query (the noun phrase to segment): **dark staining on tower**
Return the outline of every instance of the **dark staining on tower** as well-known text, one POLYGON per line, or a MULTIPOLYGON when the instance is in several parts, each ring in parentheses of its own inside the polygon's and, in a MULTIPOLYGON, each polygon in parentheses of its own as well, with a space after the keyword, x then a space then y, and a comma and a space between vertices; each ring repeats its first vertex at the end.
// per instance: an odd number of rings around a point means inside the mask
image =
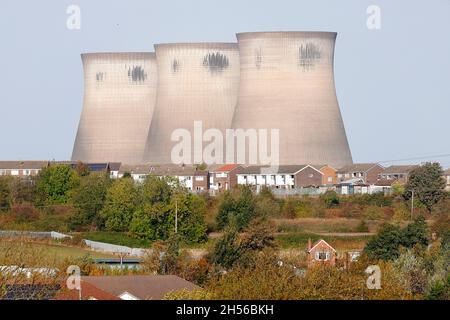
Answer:
POLYGON ((307 71, 313 68, 315 64, 316 61, 320 60, 321 56, 321 52, 317 45, 311 42, 307 43, 300 46, 299 51, 299 64, 303 69, 303 71, 307 71))
POLYGON ((106 77, 106 73, 102 72, 97 72, 96 75, 96 81, 99 82, 103 82, 103 81, 106 77))
POLYGON ((203 59, 203 65, 206 69, 207 67, 211 73, 221 72, 227 68, 228 68, 229 64, 229 60, 227 56, 219 52, 214 52, 216 53, 208 53, 203 59))
POLYGON ((258 48, 255 52, 255 65, 257 69, 260 69, 262 64, 262 55, 261 48, 258 48))
POLYGON ((142 66, 133 66, 133 68, 128 68, 128 76, 131 80, 133 82, 144 82, 147 78, 147 74, 142 66))
POLYGON ((174 73, 175 73, 179 71, 180 65, 179 61, 176 59, 175 58, 172 62, 172 66, 171 66, 173 74, 174 73))

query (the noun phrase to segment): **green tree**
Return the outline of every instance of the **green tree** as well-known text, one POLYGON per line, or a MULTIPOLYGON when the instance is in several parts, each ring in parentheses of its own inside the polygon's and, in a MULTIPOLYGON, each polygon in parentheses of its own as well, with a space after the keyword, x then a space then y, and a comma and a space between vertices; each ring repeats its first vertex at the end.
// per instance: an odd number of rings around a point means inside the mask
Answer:
POLYGON ((75 214, 71 219, 71 228, 79 228, 84 226, 94 228, 98 228, 102 226, 102 220, 99 214, 104 205, 108 187, 110 183, 109 177, 103 173, 93 173, 93 174, 86 176, 81 180, 81 184, 74 192, 72 200, 74 207, 77 209, 75 214))
POLYGON ((236 244, 238 233, 235 227, 228 227, 224 232, 222 237, 218 240, 214 247, 213 251, 208 255, 208 259, 211 263, 220 265, 226 269, 228 269, 232 267, 236 261, 240 258, 241 254, 239 246, 236 244))
POLYGON ((204 199, 196 195, 190 193, 186 193, 171 201, 171 212, 173 217, 177 211, 178 232, 181 238, 182 239, 187 242, 194 242, 196 243, 205 241, 207 238, 207 233, 206 235, 207 227, 204 218, 206 211, 206 203, 204 199))
POLYGON ((384 225, 378 233, 378 234, 368 241, 366 246, 364 249, 370 259, 377 260, 394 260, 398 258, 400 251, 400 247, 411 248, 417 245, 424 246, 428 244, 428 228, 423 217, 420 217, 402 229, 400 227, 388 224, 384 225))
POLYGON ((153 204, 160 202, 167 204, 169 203, 173 192, 173 188, 170 183, 175 183, 172 179, 164 177, 164 178, 159 177, 152 175, 147 176, 142 185, 141 188, 143 198, 143 202, 153 204))
POLYGON ((153 240, 167 240, 174 229, 174 220, 171 214, 169 206, 162 203, 157 203, 152 205, 146 204, 138 207, 133 214, 129 229, 130 233, 135 237, 142 239, 153 240))
POLYGON ((11 178, 7 176, 0 176, 0 211, 9 209, 10 205, 10 196, 11 192, 10 188, 11 178))
POLYGON ((241 186, 232 191, 234 192, 227 191, 219 206, 219 210, 217 218, 218 228, 220 231, 231 222, 235 223, 236 227, 240 230, 246 227, 250 221, 255 215, 255 199, 249 186, 241 186))
POLYGON ((400 227, 388 224, 385 224, 378 233, 378 234, 368 241, 364 249, 370 259, 375 260, 393 260, 397 258, 399 254, 399 248, 403 241, 402 236, 402 231, 400 227))
POLYGON ((129 231, 136 237, 151 240, 167 240, 175 231, 175 216, 177 216, 177 233, 181 241, 190 242, 200 242, 206 240, 206 225, 204 221, 204 217, 206 210, 206 203, 204 199, 196 195, 191 194, 187 189, 180 186, 177 181, 171 178, 162 178, 149 176, 140 188, 141 193, 142 203, 134 212, 129 231))
POLYGON ((420 216, 414 222, 407 225, 402 231, 403 235, 402 245, 408 248, 411 248, 417 244, 424 245, 424 246, 428 245, 428 227, 424 217, 420 216))
POLYGON ((80 185, 80 178, 76 172, 67 165, 53 165, 40 171, 37 181, 38 204, 40 205, 59 204, 68 203, 71 197, 71 192, 80 185))
POLYGON ((443 177, 443 170, 439 163, 427 163, 412 170, 405 188, 404 198, 410 199, 413 193, 426 208, 430 211, 437 202, 443 198, 445 194, 444 191, 446 184, 445 180, 443 177))
POLYGON ((133 180, 128 178, 129 179, 120 179, 113 182, 107 192, 104 206, 99 215, 105 220, 105 226, 107 230, 114 231, 128 231, 129 226, 133 216, 133 214, 139 201, 138 194, 133 180))

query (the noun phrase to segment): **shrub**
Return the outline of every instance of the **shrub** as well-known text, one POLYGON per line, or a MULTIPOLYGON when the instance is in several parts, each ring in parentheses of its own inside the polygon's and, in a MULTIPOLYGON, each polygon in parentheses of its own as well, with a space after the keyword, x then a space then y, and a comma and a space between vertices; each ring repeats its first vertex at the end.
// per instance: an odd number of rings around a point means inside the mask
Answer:
POLYGON ((332 190, 329 190, 324 193, 325 194, 320 195, 320 198, 325 205, 327 209, 332 208, 340 205, 338 204, 340 203, 339 198, 336 192, 332 190))
POLYGON ((219 210, 217 220, 218 229, 222 230, 231 222, 240 230, 246 227, 251 219, 255 216, 256 212, 255 207, 255 200, 251 190, 248 186, 240 186, 233 191, 234 192, 227 191, 222 200, 219 206, 219 210))
POLYGON ((358 225, 357 224, 356 231, 359 232, 364 233, 369 232, 369 227, 367 225, 365 220, 361 220, 358 225))
POLYGON ((12 218, 15 223, 27 223, 35 221, 39 219, 39 214, 37 210, 31 205, 23 204, 19 205, 13 205, 11 209, 11 213, 10 213, 12 218))
POLYGON ((382 208, 375 206, 372 205, 365 208, 364 207, 363 213, 364 217, 369 220, 378 220, 383 218, 384 216, 384 212, 382 208))
POLYGON ((402 233, 401 229, 397 226, 387 224, 382 227, 378 234, 368 241, 364 249, 370 259, 375 260, 393 260, 397 258, 399 254, 399 248, 403 241, 402 237, 402 233))
POLYGON ((369 240, 364 250, 370 259, 377 260, 395 260, 399 255, 400 245, 410 249, 416 245, 428 245, 428 229, 424 218, 420 217, 402 229, 400 227, 388 224, 383 226, 376 236, 369 240))

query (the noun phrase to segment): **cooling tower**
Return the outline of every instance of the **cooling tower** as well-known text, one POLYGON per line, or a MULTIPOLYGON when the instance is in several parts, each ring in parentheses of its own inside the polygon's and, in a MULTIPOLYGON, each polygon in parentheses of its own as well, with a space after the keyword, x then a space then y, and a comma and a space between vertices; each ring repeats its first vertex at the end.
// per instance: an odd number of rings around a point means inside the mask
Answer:
POLYGON ((71 160, 89 162, 120 162, 130 164, 137 164, 141 162, 143 155, 156 97, 157 70, 155 53, 93 53, 91 54, 82 54, 85 90, 84 95, 84 104, 71 160))
POLYGON ((312 164, 323 163, 338 167, 353 163, 335 91, 333 69, 333 61, 336 33, 324 32, 252 32, 237 34, 240 53, 240 82, 238 102, 232 125, 233 129, 279 129, 279 161, 281 165, 308 163, 312 164))
MULTIPOLYGON (((186 44, 161 44, 155 45, 158 69, 158 79, 157 100, 148 139, 144 160, 153 163, 172 163, 171 150, 178 143, 170 140, 175 129, 188 129, 194 140, 194 121, 201 121, 203 131, 213 128, 218 129, 223 135, 225 129, 230 127, 237 100, 239 81, 239 54, 237 44, 233 43, 190 43, 186 44)), ((193 147, 190 153, 191 163, 197 163, 201 152, 196 152, 193 147)))

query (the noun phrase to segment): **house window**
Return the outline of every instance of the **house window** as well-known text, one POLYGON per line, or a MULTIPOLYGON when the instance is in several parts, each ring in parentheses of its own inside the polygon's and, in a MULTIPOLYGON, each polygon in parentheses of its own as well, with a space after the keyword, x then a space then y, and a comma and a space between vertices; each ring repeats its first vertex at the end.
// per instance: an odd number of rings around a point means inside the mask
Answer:
POLYGON ((328 177, 327 180, 330 184, 333 180, 333 178, 332 177, 328 177))
POLYGON ((195 180, 196 178, 196 181, 204 181, 204 177, 202 176, 196 176, 195 180))
POLYGON ((315 260, 320 261, 325 261, 329 260, 329 252, 323 252, 317 251, 319 252, 316 252, 315 256, 315 260))

